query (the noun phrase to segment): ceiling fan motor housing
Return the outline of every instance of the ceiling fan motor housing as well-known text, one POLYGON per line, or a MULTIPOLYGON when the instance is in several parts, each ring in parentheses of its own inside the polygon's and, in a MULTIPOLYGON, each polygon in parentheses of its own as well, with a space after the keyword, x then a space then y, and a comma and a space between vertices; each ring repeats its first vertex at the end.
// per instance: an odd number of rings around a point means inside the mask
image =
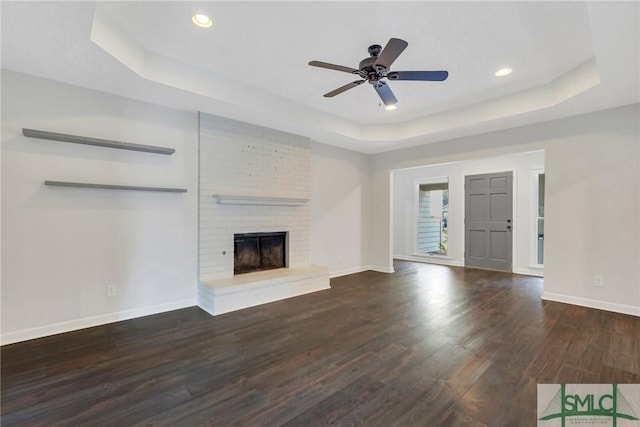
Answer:
POLYGON ((373 83, 386 76, 387 72, 386 68, 382 65, 378 64, 378 65, 375 64, 382 49, 381 45, 375 44, 368 47, 368 52, 371 56, 362 60, 359 64, 360 75, 364 78, 368 80, 369 83, 373 83))
POLYGON ((368 53, 369 53, 371 57, 376 57, 378 56, 382 49, 381 45, 375 44, 373 45, 371 45, 368 49, 368 53))
POLYGON ((360 71, 368 72, 374 70, 374 64, 377 58, 375 57, 368 57, 364 59, 359 63, 359 67, 360 71))

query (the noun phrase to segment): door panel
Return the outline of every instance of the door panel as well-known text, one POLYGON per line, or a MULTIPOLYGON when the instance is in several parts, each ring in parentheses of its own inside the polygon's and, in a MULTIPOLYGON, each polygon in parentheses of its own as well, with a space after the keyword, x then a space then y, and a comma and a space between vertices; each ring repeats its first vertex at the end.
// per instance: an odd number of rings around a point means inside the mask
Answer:
POLYGON ((473 190, 482 189, 486 187, 486 179, 483 178, 479 179, 473 179, 473 176, 469 181, 469 188, 473 190))
POLYGON ((508 237, 506 232, 498 231, 492 231, 489 233, 490 237, 490 250, 491 258, 499 260, 503 259, 507 259, 507 248, 508 244, 507 241, 508 237))
POLYGON ((512 172, 476 175, 465 177, 465 265, 501 270, 512 271, 512 172))
POLYGON ((484 221, 485 209, 484 205, 485 203, 484 196, 481 194, 476 195, 472 194, 467 201, 468 205, 468 211, 467 216, 471 221, 480 222, 484 221))
POLYGON ((508 186, 508 181, 507 177, 501 177, 496 177, 490 178, 490 187, 493 189, 500 189, 498 188, 506 189, 508 186))
POLYGON ((469 233, 468 245, 468 250, 469 254, 473 257, 478 257, 485 258, 485 234, 486 234, 484 230, 470 230, 469 233))
POLYGON ((503 193, 492 193, 488 195, 490 199, 489 214, 489 218, 491 223, 501 222, 505 222, 508 218, 509 210, 507 206, 507 195, 503 193))

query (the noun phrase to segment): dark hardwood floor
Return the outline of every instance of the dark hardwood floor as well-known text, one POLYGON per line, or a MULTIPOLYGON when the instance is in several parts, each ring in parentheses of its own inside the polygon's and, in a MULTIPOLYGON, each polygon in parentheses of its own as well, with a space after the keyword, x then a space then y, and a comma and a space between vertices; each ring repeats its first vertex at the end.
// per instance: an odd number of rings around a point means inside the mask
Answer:
POLYGON ((542 279, 503 273, 396 261, 396 274, 368 272, 333 279, 333 289, 214 317, 195 307, 2 347, 1 426, 86 426, 90 425, 255 426, 532 426, 536 425, 536 383, 640 383, 640 318, 540 300, 542 279))

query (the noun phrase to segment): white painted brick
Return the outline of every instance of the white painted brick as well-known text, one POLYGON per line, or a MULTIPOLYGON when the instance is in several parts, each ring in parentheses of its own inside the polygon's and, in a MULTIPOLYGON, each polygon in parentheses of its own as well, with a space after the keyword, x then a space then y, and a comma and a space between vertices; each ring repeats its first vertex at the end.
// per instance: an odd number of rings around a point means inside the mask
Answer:
POLYGON ((233 276, 233 234, 247 232, 287 231, 289 235, 289 267, 302 267, 310 264, 309 246, 310 210, 308 204, 296 207, 233 205, 217 205, 212 195, 216 193, 227 194, 249 194, 308 198, 310 194, 310 144, 307 138, 261 127, 209 115, 200 114, 200 252, 200 281, 216 280, 233 276))

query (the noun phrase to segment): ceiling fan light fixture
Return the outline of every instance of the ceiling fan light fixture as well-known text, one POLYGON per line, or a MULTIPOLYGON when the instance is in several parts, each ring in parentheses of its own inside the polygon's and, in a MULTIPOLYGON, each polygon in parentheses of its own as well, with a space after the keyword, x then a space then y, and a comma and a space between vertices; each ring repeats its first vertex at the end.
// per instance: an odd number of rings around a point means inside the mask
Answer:
POLYGON ((506 67, 500 69, 495 72, 495 76, 500 77, 506 76, 510 74, 511 74, 512 70, 511 68, 506 67))
POLYGON ((368 51, 371 56, 359 62, 358 69, 314 60, 307 63, 311 66, 339 71, 359 76, 361 80, 353 81, 323 95, 329 98, 333 97, 366 82, 370 83, 382 101, 385 106, 385 110, 391 111, 396 109, 395 105, 398 101, 388 84, 382 79, 387 79, 395 81, 399 80, 420 81, 443 81, 447 79, 449 73, 445 71, 400 71, 390 72, 390 66, 407 47, 408 43, 401 39, 391 38, 384 48, 379 45, 370 45, 368 51))
POLYGON ((192 20, 193 24, 199 27, 204 28, 208 28, 212 26, 212 22, 211 18, 206 15, 202 14, 195 14, 192 16, 192 20))

